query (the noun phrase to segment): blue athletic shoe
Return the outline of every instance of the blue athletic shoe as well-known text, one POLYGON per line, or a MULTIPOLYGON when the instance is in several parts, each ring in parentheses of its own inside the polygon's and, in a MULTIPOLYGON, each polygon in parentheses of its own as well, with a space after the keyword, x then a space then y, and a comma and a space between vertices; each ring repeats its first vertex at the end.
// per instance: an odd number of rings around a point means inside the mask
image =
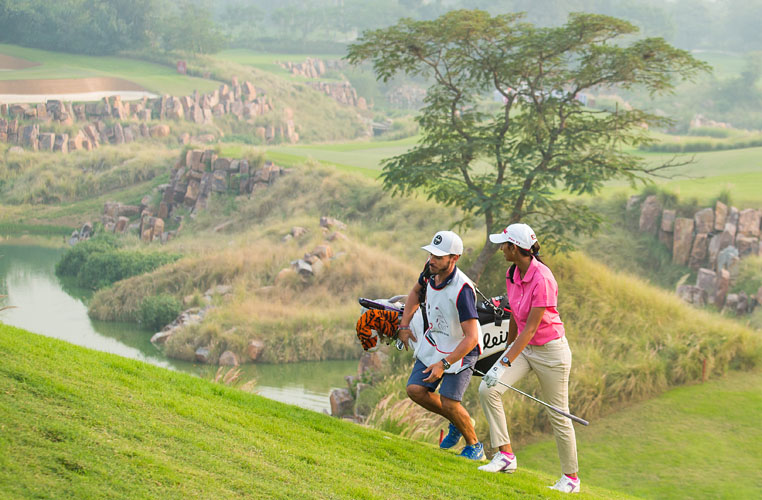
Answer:
POLYGON ((485 456, 483 447, 482 443, 478 442, 472 445, 466 445, 463 449, 459 455, 468 459, 475 460, 484 460, 485 456))
POLYGON ((458 442, 462 436, 462 434, 459 430, 454 424, 450 423, 449 426, 449 432, 445 437, 440 444, 440 448, 444 449, 448 449, 454 447, 458 442))

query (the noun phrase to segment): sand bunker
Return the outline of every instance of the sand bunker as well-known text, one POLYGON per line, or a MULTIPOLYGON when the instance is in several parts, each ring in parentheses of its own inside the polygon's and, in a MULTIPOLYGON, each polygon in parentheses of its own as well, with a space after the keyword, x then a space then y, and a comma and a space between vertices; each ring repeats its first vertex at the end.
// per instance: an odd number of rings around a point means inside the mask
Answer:
POLYGON ((92 78, 72 79, 24 80, 12 80, 0 81, 0 102, 11 103, 27 103, 44 102, 50 99, 57 99, 71 101, 85 101, 98 100, 105 96, 119 95, 125 100, 131 100, 155 96, 136 83, 119 78, 99 77, 92 78))
POLYGON ((0 54, 0 71, 7 70, 20 70, 40 65, 38 63, 13 57, 8 55, 0 54))

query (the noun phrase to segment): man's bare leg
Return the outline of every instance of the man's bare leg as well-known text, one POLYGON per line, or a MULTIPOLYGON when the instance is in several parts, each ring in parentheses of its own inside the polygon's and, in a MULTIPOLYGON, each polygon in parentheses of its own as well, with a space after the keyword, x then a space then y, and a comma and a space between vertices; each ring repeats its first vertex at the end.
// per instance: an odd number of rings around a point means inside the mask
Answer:
POLYGON ((441 396, 434 392, 430 392, 426 387, 412 384, 407 386, 407 393, 411 400, 428 410, 444 417, 454 424, 463 435, 468 445, 472 445, 478 442, 470 416, 465 408, 460 402, 441 396))

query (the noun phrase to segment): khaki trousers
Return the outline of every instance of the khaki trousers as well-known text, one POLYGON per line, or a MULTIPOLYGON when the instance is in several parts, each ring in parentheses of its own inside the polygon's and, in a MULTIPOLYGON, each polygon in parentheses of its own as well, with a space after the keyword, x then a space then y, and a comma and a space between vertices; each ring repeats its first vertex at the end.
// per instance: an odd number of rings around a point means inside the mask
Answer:
MULTIPOLYGON (((540 346, 527 345, 511 366, 506 368, 501 380, 504 384, 513 385, 531 371, 535 372, 539 381, 544 401, 569 413, 568 402, 568 385, 572 356, 565 336, 540 346)), ((510 444, 502 398, 508 388, 499 383, 489 389, 482 380, 479 389, 480 402, 490 428, 490 441, 493 448, 510 444)), ((547 408, 555 437, 563 474, 578 473, 578 467, 575 432, 571 420, 547 408)))

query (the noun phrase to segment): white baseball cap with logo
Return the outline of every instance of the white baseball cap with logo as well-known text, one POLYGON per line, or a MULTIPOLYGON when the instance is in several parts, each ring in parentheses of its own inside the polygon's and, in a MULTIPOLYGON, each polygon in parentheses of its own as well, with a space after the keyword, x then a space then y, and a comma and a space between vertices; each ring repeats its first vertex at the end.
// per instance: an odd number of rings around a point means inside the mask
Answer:
POLYGON ((518 246, 526 250, 530 250, 537 241, 534 231, 527 224, 519 223, 508 225, 501 233, 490 234, 489 238, 492 243, 499 244, 509 242, 518 246))
POLYGON ((461 238, 455 233, 451 231, 439 231, 434 236, 430 245, 420 247, 435 256, 456 255, 462 255, 463 249, 463 244, 461 238))

